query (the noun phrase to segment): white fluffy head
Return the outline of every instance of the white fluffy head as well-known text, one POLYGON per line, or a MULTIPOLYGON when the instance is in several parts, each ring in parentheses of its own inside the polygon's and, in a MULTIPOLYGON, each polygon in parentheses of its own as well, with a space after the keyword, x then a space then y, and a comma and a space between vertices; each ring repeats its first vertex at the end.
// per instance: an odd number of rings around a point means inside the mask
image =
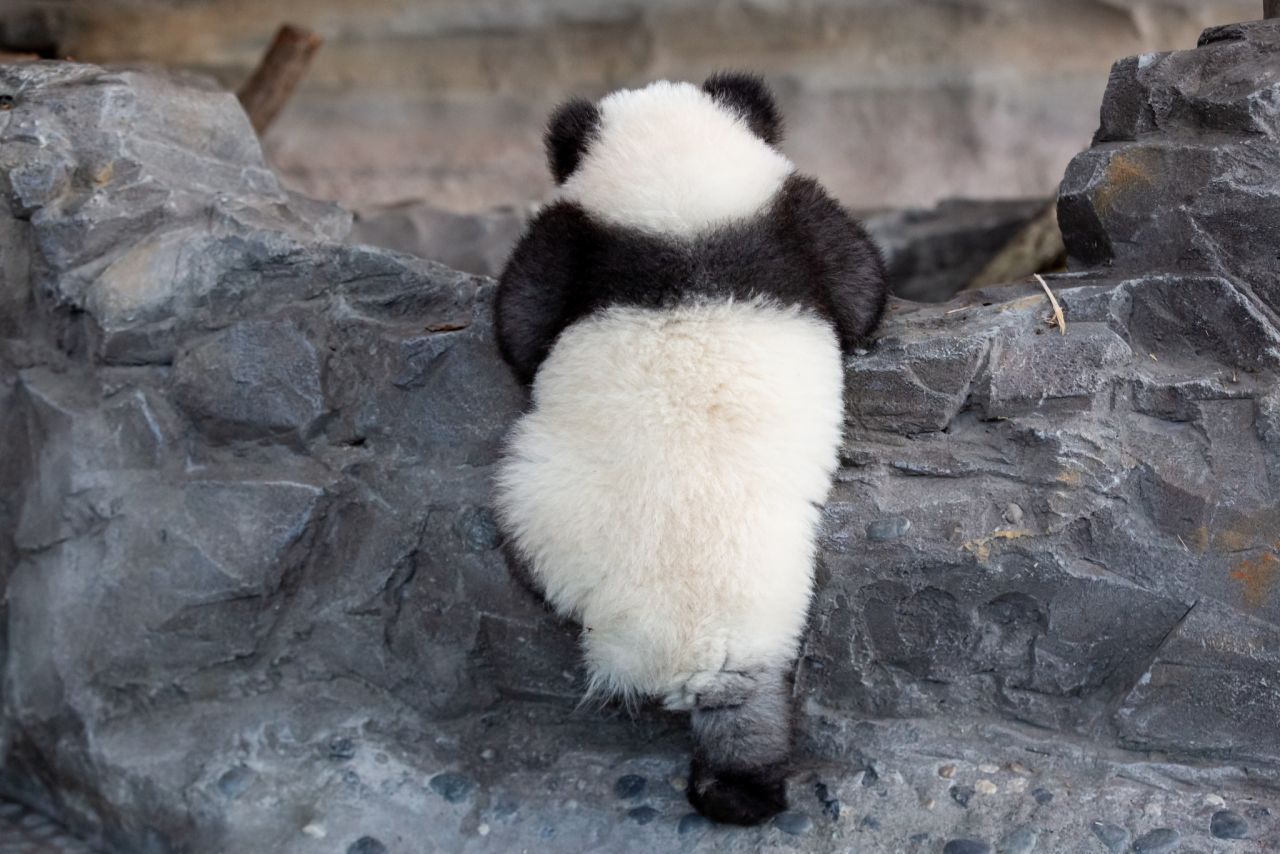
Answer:
POLYGON ((642 89, 617 91, 599 102, 600 121, 581 161, 561 187, 559 198, 576 203, 602 221, 662 234, 688 236, 756 214, 772 199, 794 168, 788 159, 752 132, 744 117, 693 84, 658 81, 642 89))

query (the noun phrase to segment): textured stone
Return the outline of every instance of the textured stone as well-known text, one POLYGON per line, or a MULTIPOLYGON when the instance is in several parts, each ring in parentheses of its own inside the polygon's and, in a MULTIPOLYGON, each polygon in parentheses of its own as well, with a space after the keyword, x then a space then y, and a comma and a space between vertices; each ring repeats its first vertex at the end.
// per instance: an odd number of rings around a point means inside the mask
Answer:
POLYGON ((1098 821, 1094 821, 1089 825, 1092 832, 1110 854, 1118 854, 1126 848, 1129 840, 1129 834, 1127 830, 1117 825, 1098 821))
POLYGON ((1244 839, 1248 837, 1249 827, 1247 820, 1236 812, 1228 810, 1221 810, 1214 813, 1211 819, 1210 829, 1213 836, 1220 839, 1244 839))
POLYGON ((1013 237, 1047 206, 1049 199, 1009 200, 953 200, 944 201, 932 209, 911 209, 872 214, 865 217, 865 226, 883 252, 893 292, 903 298, 928 302, 940 302, 950 298, 966 286, 1013 237))
MULTIPOLYGON (((389 850, 419 848, 424 825, 439 848, 665 850, 679 833, 696 834, 678 786, 647 786, 641 800, 618 799, 619 777, 680 781, 689 748, 683 719, 648 708, 631 717, 576 710, 583 689, 575 634, 508 578, 487 498, 502 435, 526 403, 492 345, 492 283, 394 253, 341 242, 341 216, 278 191, 242 118, 229 116, 226 95, 199 84, 66 63, 0 69, 22 102, 0 114, 4 304, 22 313, 0 326, 0 572, 5 588, 4 786, 118 850, 253 850, 312 851, 320 834, 337 851, 372 835, 389 850), (126 178, 85 181, 105 162, 126 178)), ((1045 325, 1049 302, 1035 284, 968 294, 949 307, 894 302, 877 344, 848 362, 849 431, 822 530, 813 617, 797 674, 799 769, 791 789, 796 828, 714 832, 727 851, 774 845, 895 850, 965 837, 996 840, 1027 824, 1045 849, 1086 850, 1103 839, 1089 823, 1148 829, 1157 821, 1204 848, 1206 791, 1235 804, 1265 802, 1280 780, 1274 691, 1280 603, 1275 591, 1280 472, 1279 333, 1266 304, 1229 269, 1081 270, 1048 279, 1067 313, 1067 335, 1045 325), (999 793, 977 797, 975 768, 1018 764, 1021 784, 984 770, 999 793)), ((1248 811, 1249 848, 1276 847, 1276 817, 1248 811)))
POLYGON ((1168 828, 1157 828, 1144 834, 1134 841, 1133 850, 1139 854, 1168 854, 1178 849, 1180 845, 1180 834, 1175 830, 1168 828))
POLYGON ((1198 50, 1138 56, 1120 61, 1112 68, 1093 148, 1071 161, 1061 188, 1059 216, 1070 256, 1080 264, 1126 269, 1225 272, 1250 285, 1246 289, 1274 311, 1280 309, 1280 284, 1275 247, 1280 244, 1280 194, 1273 177, 1280 169, 1280 120, 1274 94, 1280 83, 1280 26, 1275 19, 1215 28, 1203 33, 1198 50))
POLYGON ((1023 825, 1013 829, 1003 836, 995 846, 996 854, 1028 854, 1035 850, 1038 839, 1038 834, 1035 829, 1027 825, 1023 825))
POLYGON ((324 404, 320 378, 320 360, 314 347, 299 329, 286 321, 244 321, 202 340, 196 347, 179 352, 174 364, 175 399, 191 418, 214 439, 282 432, 304 433, 322 413, 324 404))

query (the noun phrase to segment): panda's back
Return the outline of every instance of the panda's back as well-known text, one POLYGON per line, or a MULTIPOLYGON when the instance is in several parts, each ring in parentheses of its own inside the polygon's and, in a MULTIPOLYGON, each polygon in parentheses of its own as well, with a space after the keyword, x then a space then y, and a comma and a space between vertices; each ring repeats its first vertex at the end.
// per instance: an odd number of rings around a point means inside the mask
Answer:
POLYGON ((829 323, 804 310, 756 300, 696 302, 673 308, 613 307, 592 313, 563 331, 537 374, 530 411, 516 424, 498 480, 498 507, 502 522, 556 609, 581 621, 592 685, 603 692, 631 695, 669 695, 698 674, 785 665, 796 650, 810 593, 814 538, 841 439, 843 378, 838 340, 829 323))

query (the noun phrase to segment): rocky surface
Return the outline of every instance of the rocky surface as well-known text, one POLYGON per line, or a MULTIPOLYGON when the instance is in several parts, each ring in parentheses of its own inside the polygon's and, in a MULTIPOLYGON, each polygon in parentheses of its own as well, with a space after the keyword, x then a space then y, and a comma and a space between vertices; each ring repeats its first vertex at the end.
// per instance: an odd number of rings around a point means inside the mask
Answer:
MULTIPOLYGON (((1220 157, 1250 217, 1194 216, 1197 233, 1224 258, 1128 255, 1130 234, 1065 216, 1074 257, 1105 265, 1049 279, 1068 316, 1065 336, 1046 324, 1047 300, 1035 284, 973 293, 942 307, 896 302, 876 346, 848 364, 850 432, 826 519, 813 621, 796 678, 801 765, 792 785, 793 810, 761 830, 716 829, 689 812, 681 792, 688 742, 679 716, 581 708, 574 634, 507 578, 488 502, 490 471, 506 427, 525 401, 494 352, 489 317, 492 282, 394 252, 345 244, 346 215, 281 191, 231 97, 195 81, 55 63, 2 67, 0 75, 0 545, 5 601, 2 791, 121 851, 653 851, 694 844, 707 850, 1271 851, 1280 845, 1280 701, 1275 690, 1279 638, 1280 335, 1265 266, 1275 182, 1240 185, 1258 139, 1275 131, 1276 22, 1211 34, 1197 51, 1119 64, 1103 111, 1105 127, 1160 118, 1132 140, 1099 140, 1104 153, 1169 135, 1220 157), (1111 237, 1112 258, 1081 254, 1103 236, 1111 237)), ((1075 165, 1066 182, 1064 210, 1109 192, 1075 165)), ((1151 173, 1150 199, 1168 199, 1183 173, 1151 173)))

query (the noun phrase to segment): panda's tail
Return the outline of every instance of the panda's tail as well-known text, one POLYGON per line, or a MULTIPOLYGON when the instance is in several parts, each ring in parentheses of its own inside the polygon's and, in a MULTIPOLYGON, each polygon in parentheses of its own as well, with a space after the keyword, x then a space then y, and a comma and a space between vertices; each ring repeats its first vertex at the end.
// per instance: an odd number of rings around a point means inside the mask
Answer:
POLYGON ((787 809, 785 785, 789 770, 792 733, 792 703, 784 672, 778 671, 757 674, 750 689, 730 697, 716 697, 714 693, 700 695, 692 713, 694 747, 687 793, 690 803, 703 815, 717 822, 754 826, 787 809))

